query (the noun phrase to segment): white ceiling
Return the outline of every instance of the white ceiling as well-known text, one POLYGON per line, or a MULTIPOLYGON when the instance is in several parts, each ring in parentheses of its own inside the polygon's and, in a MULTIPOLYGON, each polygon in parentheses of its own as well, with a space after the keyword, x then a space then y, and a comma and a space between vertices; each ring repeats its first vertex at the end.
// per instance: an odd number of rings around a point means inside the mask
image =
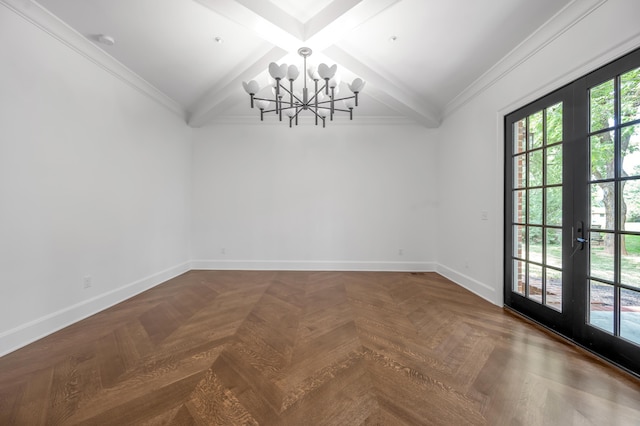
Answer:
POLYGON ((445 110, 464 90, 573 0, 211 0, 38 0, 39 4, 178 104, 191 125, 199 126, 216 119, 258 119, 256 110, 252 110, 240 82, 256 79, 264 86, 268 81, 267 67, 270 61, 293 64, 302 69, 302 59, 296 54, 298 47, 307 46, 314 50, 309 63, 336 63, 343 78, 341 90, 348 91, 345 84, 357 76, 368 82, 354 117, 405 117, 429 127, 438 127, 445 110), (99 44, 96 37, 101 34, 112 36, 117 41, 112 47, 99 44), (215 37, 221 37, 224 43, 215 43, 215 37), (388 41, 392 35, 398 37, 395 42, 388 41))

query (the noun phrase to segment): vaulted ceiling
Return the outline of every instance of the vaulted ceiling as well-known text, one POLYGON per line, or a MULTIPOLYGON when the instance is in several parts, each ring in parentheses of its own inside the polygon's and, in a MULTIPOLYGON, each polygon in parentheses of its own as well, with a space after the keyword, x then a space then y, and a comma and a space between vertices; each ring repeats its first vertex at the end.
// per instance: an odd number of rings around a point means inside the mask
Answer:
POLYGON ((438 127, 445 113, 469 86, 559 12, 578 2, 569 0, 208 0, 37 0, 11 0, 35 8, 43 8, 65 24, 66 33, 82 37, 111 57, 111 61, 157 91, 173 109, 181 113, 190 125, 197 127, 216 120, 258 119, 256 111, 249 108, 249 98, 242 87, 242 81, 256 79, 263 87, 268 84, 267 66, 271 62, 294 64, 302 69, 302 58, 296 53, 300 47, 307 46, 314 50, 309 63, 337 64, 343 80, 341 90, 347 91, 346 83, 358 76, 367 82, 355 117, 393 117, 413 120, 427 127, 438 127), (97 40, 101 34, 113 37, 115 44, 106 46, 97 40))

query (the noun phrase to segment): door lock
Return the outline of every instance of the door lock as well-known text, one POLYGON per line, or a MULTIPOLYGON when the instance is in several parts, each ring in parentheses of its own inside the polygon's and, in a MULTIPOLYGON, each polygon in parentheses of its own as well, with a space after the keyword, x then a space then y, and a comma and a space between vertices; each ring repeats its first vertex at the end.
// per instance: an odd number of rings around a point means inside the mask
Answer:
POLYGON ((584 238, 584 224, 582 221, 578 221, 575 227, 572 227, 572 246, 574 249, 570 257, 573 257, 578 250, 584 250, 585 244, 590 242, 589 240, 584 238), (577 245, 574 243, 578 243, 577 245))
POLYGON ((584 244, 589 242, 589 240, 584 238, 584 224, 581 220, 577 222, 576 231, 576 237, 575 241, 581 244, 580 249, 581 250, 585 249, 584 248, 584 244))

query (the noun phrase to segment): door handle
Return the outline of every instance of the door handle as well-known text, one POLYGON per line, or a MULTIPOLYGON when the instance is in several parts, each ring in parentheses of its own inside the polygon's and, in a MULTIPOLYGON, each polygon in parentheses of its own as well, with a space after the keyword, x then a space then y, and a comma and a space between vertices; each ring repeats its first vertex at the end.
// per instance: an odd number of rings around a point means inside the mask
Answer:
POLYGON ((578 250, 583 251, 586 243, 589 243, 589 240, 584 238, 584 224, 582 221, 578 221, 575 227, 572 227, 572 242, 571 240, 573 251, 570 257, 573 257, 578 250), (575 244, 578 243, 578 245, 575 244))
POLYGON ((580 250, 584 250, 584 244, 589 242, 589 240, 584 238, 584 224, 581 220, 577 222, 576 231, 576 236, 575 241, 579 243, 580 243, 580 250))

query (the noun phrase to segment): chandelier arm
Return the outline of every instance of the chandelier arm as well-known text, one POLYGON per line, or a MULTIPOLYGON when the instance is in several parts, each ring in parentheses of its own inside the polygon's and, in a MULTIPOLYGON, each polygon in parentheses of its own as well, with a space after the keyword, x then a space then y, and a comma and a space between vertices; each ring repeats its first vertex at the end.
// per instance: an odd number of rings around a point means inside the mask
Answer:
MULTIPOLYGON (((281 85, 281 89, 283 90, 295 99, 298 103, 303 104, 304 104, 303 100, 302 100, 298 97, 291 91, 285 87, 281 85)), ((257 99, 259 98, 254 98, 257 99)))
POLYGON ((335 102, 334 98, 335 94, 335 88, 333 87, 331 87, 331 105, 330 120, 333 121, 334 110, 335 102))
MULTIPOLYGON (((327 127, 326 126, 326 124, 325 117, 322 116, 317 113, 317 110, 311 109, 310 110, 315 116, 316 120, 316 124, 318 119, 318 118, 322 120, 323 128, 327 127)), ((327 109, 323 107, 322 107, 321 109, 327 109)))
POLYGON ((323 100, 317 100, 317 98, 315 99, 312 98, 312 101, 309 102, 310 105, 313 101, 314 106, 317 102, 318 105, 326 104, 330 104, 331 103, 331 99, 323 100))
POLYGON ((273 99, 264 98, 258 97, 254 97, 254 100, 261 100, 271 102, 275 102, 275 100, 273 99))
POLYGON ((318 98, 314 95, 308 100, 308 104, 312 104, 316 102, 314 101, 318 98))
MULTIPOLYGON (((294 81, 299 74, 298 69, 292 65, 287 68, 284 64, 280 66, 274 63, 269 64, 269 72, 276 82, 272 86, 274 98, 257 97, 255 92, 259 90, 258 84, 254 81, 242 84, 250 97, 251 108, 258 107, 260 111, 260 120, 264 121, 264 113, 274 113, 278 116, 279 121, 283 121, 283 111, 289 120, 289 127, 292 127, 294 121, 298 125, 300 113, 309 109, 314 116, 316 127, 322 119, 322 127, 326 127, 327 116, 331 121, 336 113, 348 113, 351 121, 353 117, 354 104, 358 106, 358 92, 352 92, 353 96, 336 97, 338 91, 337 86, 339 79, 333 80, 336 70, 336 65, 329 67, 325 64, 321 64, 321 68, 310 73, 307 67, 307 57, 311 55, 312 51, 309 47, 303 47, 298 50, 298 54, 303 57, 304 65, 302 99, 294 93, 294 81), (309 98, 308 79, 313 81, 314 94, 309 98), (347 101, 354 100, 355 102, 346 102, 342 108, 337 107, 336 101, 347 101), (272 105, 272 109, 265 108, 272 105)), ((349 88, 362 88, 364 82, 357 78, 349 88)))
POLYGON ((280 109, 283 111, 284 111, 292 109, 296 109, 297 112, 298 108, 301 108, 301 105, 294 105, 292 106, 285 106, 280 109))
POLYGON ((316 83, 316 89, 313 95, 309 98, 308 102, 311 103, 312 103, 317 99, 319 94, 324 91, 324 86, 318 90, 317 87, 317 81, 316 83))
POLYGON ((296 108, 296 113, 290 118, 296 118, 296 121, 299 114, 302 110, 301 108, 296 108))
MULTIPOLYGON (((315 110, 311 109, 312 113, 317 117, 321 119, 324 118, 315 110)), ((322 109, 327 109, 325 108, 319 108, 322 109)))
POLYGON ((264 109, 264 112, 274 112, 277 114, 279 110, 278 105, 278 100, 276 99, 263 98, 259 97, 255 97, 254 100, 266 101, 270 103, 274 103, 275 105, 274 109, 264 109))
POLYGON ((338 98, 336 98, 335 101, 340 101, 344 100, 355 99, 355 95, 353 96, 338 98))
MULTIPOLYGON (((299 107, 303 107, 304 105, 303 103, 299 102, 294 102, 292 106, 282 106, 281 109, 287 109, 299 107)), ((257 98, 254 99, 259 100, 266 101, 272 103, 278 102, 274 99, 260 98, 255 97, 257 98)), ((275 109, 263 110, 266 112, 275 112, 280 110, 273 108, 275 109)))
POLYGON ((295 124, 297 127, 298 123, 298 116, 302 109, 300 106, 296 106, 296 111, 294 115, 289 116, 289 125, 290 129, 295 118, 295 124))
POLYGON ((316 111, 315 118, 315 124, 317 127, 318 123, 318 117, 317 113, 318 107, 318 80, 316 79, 314 79, 315 87, 315 92, 312 98, 313 99, 315 100, 315 113, 316 111))
MULTIPOLYGON (((276 78, 276 87, 275 85, 276 91, 275 95, 276 99, 276 108, 277 112, 275 113, 279 114, 280 104, 280 98, 281 100, 280 92, 280 88, 281 86, 280 81, 281 79, 280 78, 276 78)), ((281 121, 281 116, 280 119, 281 121)))
POLYGON ((309 100, 309 102, 311 102, 316 98, 317 98, 320 93, 326 91, 324 90, 328 90, 326 84, 319 89, 318 88, 318 80, 315 80, 315 91, 313 95, 309 100))

